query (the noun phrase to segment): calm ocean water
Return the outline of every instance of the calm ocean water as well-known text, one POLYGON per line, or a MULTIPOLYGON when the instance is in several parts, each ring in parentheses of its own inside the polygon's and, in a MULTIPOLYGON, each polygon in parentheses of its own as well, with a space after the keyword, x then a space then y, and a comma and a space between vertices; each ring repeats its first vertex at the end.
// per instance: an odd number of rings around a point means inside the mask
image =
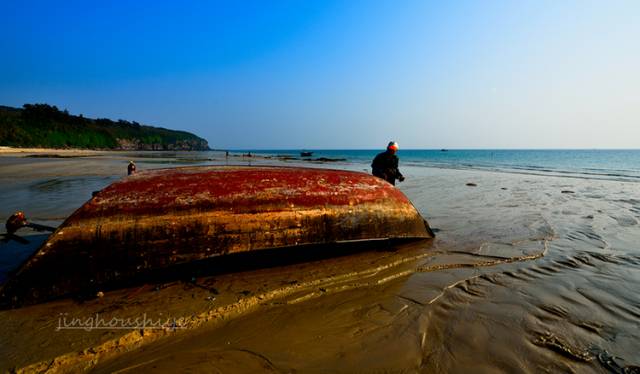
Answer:
MULTIPOLYGON (((478 169, 483 170, 563 176, 593 179, 604 179, 630 181, 640 181, 640 150, 446 150, 401 150, 398 154, 401 160, 401 164, 407 165, 459 169, 478 169)), ((348 162, 368 164, 380 150, 313 150, 312 158, 319 158, 344 159, 348 162)), ((300 150, 251 150, 252 153, 271 156, 284 155, 295 157, 300 157, 300 150)))

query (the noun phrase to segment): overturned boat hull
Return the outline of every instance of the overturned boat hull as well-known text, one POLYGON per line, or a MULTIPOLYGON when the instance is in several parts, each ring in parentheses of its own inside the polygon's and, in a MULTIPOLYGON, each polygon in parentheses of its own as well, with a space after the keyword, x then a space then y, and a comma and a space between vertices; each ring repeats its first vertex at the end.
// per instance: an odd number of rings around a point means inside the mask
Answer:
POLYGON ((128 177, 103 189, 69 217, 3 287, 1 293, 4 303, 15 305, 33 303, 124 280, 151 270, 161 269, 228 254, 277 248, 389 239, 433 238, 429 226, 402 192, 381 179, 363 173, 322 169, 273 167, 190 167, 149 171, 128 177))

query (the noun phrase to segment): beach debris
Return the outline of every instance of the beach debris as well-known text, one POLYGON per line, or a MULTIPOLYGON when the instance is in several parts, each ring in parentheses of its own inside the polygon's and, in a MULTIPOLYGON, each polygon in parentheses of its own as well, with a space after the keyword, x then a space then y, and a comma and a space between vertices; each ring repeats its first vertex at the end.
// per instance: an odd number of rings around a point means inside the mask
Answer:
POLYGON ((502 187, 501 190, 509 190, 505 187, 502 187))
POLYGON ((465 184, 467 185, 465 186, 473 187, 477 187, 477 184, 475 183, 470 182, 465 184))
POLYGON ((564 194, 573 194, 576 192, 569 190, 562 190, 561 193, 564 194))
POLYGON ((37 231, 48 231, 52 232, 55 231, 55 228, 48 226, 35 223, 29 223, 23 211, 18 211, 9 217, 5 224, 5 227, 8 234, 11 235, 15 234, 15 232, 24 227, 32 228, 37 231))
POLYGON ((23 227, 24 227, 29 223, 26 219, 25 215, 22 211, 18 211, 9 217, 6 222, 5 227, 8 234, 14 234, 18 230, 23 227))
POLYGON ((566 357, 583 362, 591 362, 595 357, 587 351, 571 346, 565 341, 551 333, 548 332, 540 335, 533 343, 539 346, 548 348, 566 357))

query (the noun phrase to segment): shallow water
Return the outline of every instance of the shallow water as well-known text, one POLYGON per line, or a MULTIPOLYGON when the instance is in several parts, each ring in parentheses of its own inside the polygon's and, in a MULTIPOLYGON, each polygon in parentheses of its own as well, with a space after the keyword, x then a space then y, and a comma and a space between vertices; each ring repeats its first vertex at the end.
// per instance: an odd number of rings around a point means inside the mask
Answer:
MULTIPOLYGON (((497 172, 404 166, 407 181, 399 185, 437 232, 437 240, 389 250, 359 252, 340 257, 199 278, 193 286, 173 282, 161 291, 152 287, 110 292, 101 300, 80 303, 66 300, 0 313, 10 326, 0 335, 2 369, 20 367, 97 345, 119 335, 112 331, 76 331, 52 332, 62 311, 81 316, 98 311, 120 315, 143 311, 214 316, 194 327, 162 336, 126 353, 137 345, 125 346, 124 352, 112 349, 81 368, 104 372, 150 369, 169 371, 179 370, 345 372, 514 372, 632 372, 640 366, 640 234, 640 185, 635 182, 497 172)), ((125 157, 79 160, 20 160, 1 158, 2 218, 18 207, 41 220, 58 224, 96 190, 121 176, 126 167, 125 157)), ((139 169, 175 164, 176 160, 155 159, 138 163, 139 169)), ((363 163, 316 164, 316 166, 363 170, 363 163)), ((4 244, 5 249, 24 254, 30 248, 4 244)), ((204 163, 225 163, 229 160, 208 160, 204 163)), ((5 259, 7 269, 17 262, 5 259)), ((40 237, 32 237, 32 248, 40 237)), ((255 163, 280 161, 251 160, 255 163)))
MULTIPOLYGON (((512 173, 543 175, 565 176, 576 178, 630 181, 640 181, 640 150, 517 150, 466 150, 462 149, 446 150, 428 150, 411 149, 399 151, 404 165, 452 169, 494 171, 512 173)), ((369 165, 372 159, 381 150, 315 150, 312 156, 307 158, 312 160, 317 158, 344 159, 348 162, 369 165)), ((300 153, 295 150, 266 150, 253 152, 266 155, 283 155, 300 158, 300 153)))

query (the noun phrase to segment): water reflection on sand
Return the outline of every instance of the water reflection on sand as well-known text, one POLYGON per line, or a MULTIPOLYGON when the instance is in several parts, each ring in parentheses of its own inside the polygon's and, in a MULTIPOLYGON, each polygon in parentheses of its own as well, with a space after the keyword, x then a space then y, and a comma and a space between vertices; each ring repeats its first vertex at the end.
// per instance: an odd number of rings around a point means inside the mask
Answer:
MULTIPOLYGON (((387 247, 261 269, 247 269, 107 292, 103 298, 82 301, 66 300, 0 313, 7 326, 0 335, 2 369, 38 365, 112 372, 118 370, 219 370, 223 372, 266 371, 379 372, 541 371, 620 372, 638 370, 640 345, 639 247, 640 191, 637 183, 471 171, 406 167, 407 181, 399 186, 438 232, 438 239, 391 248, 387 247), (126 317, 147 313, 152 317, 170 316, 187 328, 174 331, 76 330, 53 332, 64 312, 69 317, 94 315, 126 317)), ((125 175, 127 155, 73 159, 0 159, 0 191, 3 197, 2 218, 19 208, 44 221, 58 223, 90 197, 92 192, 125 175)), ((138 162, 138 170, 187 163, 226 164, 229 159, 205 157, 155 157, 138 162)), ((362 170, 367 165, 341 163, 315 166, 362 170)), ((282 161, 252 159, 253 163, 282 161)))

